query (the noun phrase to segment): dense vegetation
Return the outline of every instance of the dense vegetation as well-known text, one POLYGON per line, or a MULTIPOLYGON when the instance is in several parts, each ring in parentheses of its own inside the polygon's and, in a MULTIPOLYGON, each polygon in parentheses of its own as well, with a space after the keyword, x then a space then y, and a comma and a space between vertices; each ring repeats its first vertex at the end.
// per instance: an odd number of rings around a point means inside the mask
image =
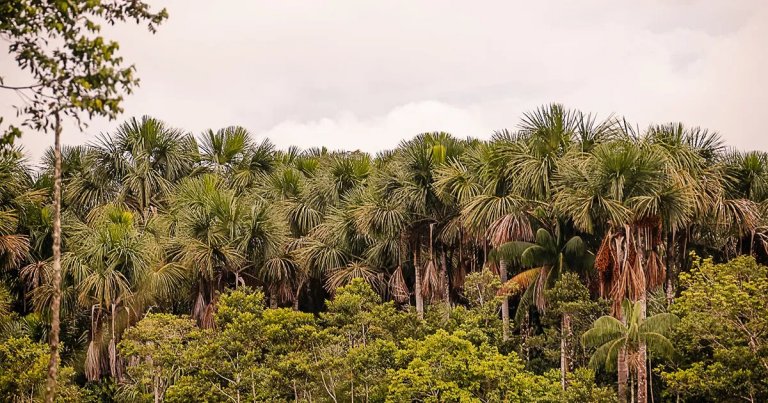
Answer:
MULTIPOLYGON (((179 401, 604 401, 765 401, 768 397, 768 261, 768 154, 727 151, 717 134, 679 124, 654 125, 642 131, 620 119, 603 119, 550 104, 525 115, 515 129, 496 132, 491 140, 457 139, 446 133, 424 133, 378 155, 321 149, 277 149, 267 140, 256 141, 243 127, 230 127, 193 136, 153 118, 131 119, 87 145, 62 149, 63 223, 60 399, 66 400, 179 401)), ((32 168, 19 151, 0 154, 0 393, 11 401, 38 400, 44 392, 52 298, 52 206, 54 157, 48 152, 39 168, 32 168)))

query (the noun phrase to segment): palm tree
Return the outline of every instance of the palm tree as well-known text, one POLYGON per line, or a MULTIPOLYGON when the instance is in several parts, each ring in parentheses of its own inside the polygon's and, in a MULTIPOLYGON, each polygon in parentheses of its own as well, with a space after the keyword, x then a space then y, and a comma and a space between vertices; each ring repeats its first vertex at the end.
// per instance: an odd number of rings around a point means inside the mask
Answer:
POLYGON ((31 189, 32 181, 25 161, 21 156, 19 150, 10 150, 12 152, 0 153, 0 272, 17 268, 25 259, 30 248, 29 237, 18 233, 19 227, 19 220, 29 204, 42 201, 42 194, 31 189))
MULTIPOLYGON (((554 207, 572 221, 581 230, 592 234, 599 225, 605 234, 597 253, 595 266, 599 275, 600 294, 613 300, 613 314, 620 318, 622 313, 621 304, 624 299, 640 301, 644 311, 647 291, 662 285, 665 279, 666 266, 661 258, 663 251, 662 235, 665 228, 677 230, 693 218, 695 200, 692 183, 679 175, 679 170, 664 147, 639 137, 630 126, 625 124, 622 138, 598 145, 589 153, 572 153, 559 174, 559 191, 555 199, 554 207)), ((644 371, 639 371, 638 383, 644 385, 647 380, 644 371)))
MULTIPOLYGON (((527 314, 532 301, 538 311, 543 314, 546 308, 545 290, 551 288, 566 272, 575 272, 583 274, 593 266, 594 256, 588 251, 584 242, 580 236, 572 236, 566 240, 558 225, 555 237, 543 227, 537 230, 534 243, 519 241, 508 242, 495 249, 491 254, 492 260, 498 261, 502 259, 506 261, 519 262, 520 266, 530 268, 519 273, 503 284, 500 292, 507 295, 523 292, 515 317, 516 323, 522 323, 522 319, 527 314)), ((568 366, 566 353, 569 349, 566 335, 570 334, 570 318, 568 313, 564 313, 562 317, 561 357, 563 386, 568 366)))
MULTIPOLYGON (((483 189, 480 194, 472 198, 462 207, 461 216, 465 226, 480 239, 484 247, 490 244, 494 249, 510 241, 530 241, 533 236, 528 212, 532 204, 515 191, 512 179, 503 172, 509 160, 499 156, 504 143, 520 141, 515 137, 504 137, 497 134, 496 143, 485 153, 479 153, 484 167, 479 174, 479 180, 483 189)), ((510 321, 508 296, 504 295, 502 301, 503 338, 508 341, 510 321)), ((498 267, 500 279, 505 284, 507 280, 509 261, 506 254, 498 254, 498 267)))
POLYGON ((537 230, 534 243, 514 241, 502 245, 494 251, 496 256, 503 256, 509 261, 518 261, 521 266, 530 268, 514 276, 503 285, 502 289, 511 292, 525 292, 525 296, 518 308, 518 316, 527 309, 531 301, 542 314, 546 308, 546 302, 544 296, 544 290, 548 288, 567 271, 575 271, 583 273, 591 267, 594 261, 593 256, 587 249, 585 244, 581 237, 576 235, 565 239, 558 230, 555 237, 547 229, 541 228, 537 230))
MULTIPOLYGON (((590 367, 597 368, 604 367, 610 371, 618 370, 618 394, 621 402, 627 402, 627 383, 630 370, 634 369, 636 375, 639 379, 642 371, 646 371, 644 363, 646 359, 643 349, 647 348, 649 352, 658 357, 669 357, 673 352, 673 345, 667 337, 678 319, 674 314, 662 313, 645 318, 644 309, 640 301, 633 303, 625 299, 622 303, 622 316, 624 320, 619 320, 612 316, 603 316, 596 320, 591 329, 582 335, 582 343, 587 347, 596 349, 590 360, 590 367)), ((639 403, 645 401, 647 394, 647 385, 638 382, 637 398, 639 403)))
POLYGON ((203 164, 215 172, 220 173, 232 170, 244 160, 252 143, 251 135, 245 128, 238 126, 231 126, 214 132, 211 128, 202 134, 200 146, 201 150, 201 159, 203 164))
POLYGON ((202 327, 212 327, 218 293, 227 285, 237 287, 246 283, 246 278, 255 278, 258 272, 275 257, 285 252, 282 247, 287 231, 268 211, 269 203, 258 195, 251 193, 240 193, 217 174, 205 174, 198 177, 183 179, 175 190, 169 204, 171 208, 162 221, 172 236, 171 254, 174 260, 192 272, 196 285, 193 315, 202 327))
POLYGON ((436 173, 440 167, 457 160, 463 148, 460 142, 447 133, 437 132, 417 135, 414 139, 402 143, 393 157, 392 163, 388 165, 377 191, 391 194, 404 209, 409 225, 402 236, 407 239, 410 249, 414 271, 414 291, 417 315, 422 320, 424 313, 424 296, 437 296, 446 295, 442 290, 448 287, 448 277, 446 265, 439 262, 434 254, 434 224, 440 226, 446 224, 449 213, 439 195, 439 191, 436 185, 436 173), (424 262, 422 257, 426 251, 429 258, 424 262), (431 228, 433 236, 429 236, 431 228), (424 279, 425 273, 428 278, 424 279), (429 241, 424 245, 425 240, 429 241))
MULTIPOLYGON (((74 308, 73 303, 90 312, 91 327, 84 375, 91 381, 100 377, 104 368, 114 377, 119 377, 121 365, 115 348, 124 328, 138 320, 148 306, 174 294, 184 279, 184 271, 180 266, 164 261, 164 251, 151 233, 138 229, 139 222, 129 210, 117 205, 104 205, 90 212, 87 222, 81 222, 75 218, 67 219, 67 250, 62 257, 62 272, 66 285, 64 311, 69 312, 74 308), (103 357, 106 349, 108 359, 103 357)), ((48 309, 56 293, 52 287, 40 285, 33 290, 33 298, 38 310, 48 309)), ((29 265, 22 272, 22 276, 29 280, 39 277, 51 278, 52 274, 50 261, 39 265, 29 265)))
MULTIPOLYGON (((151 209, 156 210, 170 191, 174 183, 191 174, 198 159, 197 146, 192 136, 180 130, 168 127, 164 122, 144 115, 141 119, 132 118, 120 125, 113 134, 101 134, 83 158, 90 166, 86 177, 91 178, 89 183, 101 184, 107 178, 116 189, 120 200, 140 213, 145 222, 151 209)), ((75 197, 86 184, 75 178, 71 191, 75 197)))
POLYGON ((505 158, 504 170, 507 177, 514 178, 513 182, 516 192, 529 199, 546 201, 551 199, 560 160, 571 149, 576 148, 582 152, 588 152, 597 144, 615 136, 615 123, 612 117, 599 121, 592 115, 586 115, 579 111, 566 109, 561 104, 549 104, 524 114, 517 133, 506 131, 497 133, 497 137, 514 139, 515 141, 500 141, 496 158, 505 158))

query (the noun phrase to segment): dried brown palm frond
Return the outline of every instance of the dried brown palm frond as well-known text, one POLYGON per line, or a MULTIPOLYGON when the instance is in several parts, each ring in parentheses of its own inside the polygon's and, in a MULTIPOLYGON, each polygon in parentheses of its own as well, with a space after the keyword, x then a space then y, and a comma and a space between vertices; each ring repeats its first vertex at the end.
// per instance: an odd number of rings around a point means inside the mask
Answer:
POLYGON ((295 297, 292 287, 292 283, 288 281, 282 281, 271 284, 268 288, 269 294, 277 297, 278 303, 283 304, 290 302, 293 302, 293 298, 295 297))
POLYGON ((87 380, 92 381, 99 380, 101 373, 101 346, 98 339, 93 339, 89 342, 84 367, 84 373, 87 380))
POLYGON ((607 270, 612 264, 613 259, 611 247, 611 243, 612 233, 609 229, 602 241, 597 253, 595 261, 595 267, 599 272, 603 272, 607 270))
POLYGON ((612 314, 620 319, 621 311, 621 304, 626 298, 636 302, 642 295, 645 289, 645 276, 643 275, 642 264, 640 257, 634 250, 632 239, 630 237, 625 246, 625 258, 617 263, 619 268, 614 275, 612 280, 610 295, 612 302, 612 314))
POLYGON ((28 236, 12 234, 14 235, 0 235, 0 270, 5 269, 15 268, 23 262, 28 253, 30 244, 28 236))
POLYGON ((389 283, 389 289, 393 300, 400 304, 404 304, 410 301, 410 292, 404 278, 402 271, 402 266, 398 266, 395 270, 390 278, 389 283))
POLYGON ((649 253, 646 259, 646 264, 645 271, 648 289, 654 289, 662 285, 664 282, 666 274, 666 266, 657 252, 652 250, 649 253))
POLYGON ((523 213, 519 214, 508 214, 491 223, 486 232, 488 238, 492 246, 497 247, 511 240, 525 241, 529 241, 533 240, 534 236, 528 217, 523 213))
POLYGON ((329 293, 334 294, 337 289, 348 284, 355 278, 361 278, 371 286, 376 292, 383 293, 382 280, 377 269, 368 266, 360 262, 355 262, 339 267, 330 270, 325 282, 325 288, 329 293))
POLYGON ((110 371, 111 376, 116 380, 120 379, 118 360, 116 345, 116 341, 114 337, 111 337, 108 346, 109 363, 110 371))
POLYGON ((422 278, 422 295, 428 300, 432 302, 441 298, 443 289, 443 281, 441 281, 439 270, 434 260, 430 259, 425 266, 422 278))
POLYGON ((200 324, 205 312, 206 304, 203 292, 198 292, 193 305, 192 312, 192 317, 196 319, 199 325, 200 324))
POLYGON ((217 306, 216 302, 217 298, 215 297, 212 301, 206 305, 203 311, 202 316, 199 321, 199 326, 204 329, 211 329, 215 328, 215 315, 217 306))
POLYGON ((504 283, 499 289, 496 295, 503 296, 513 296, 527 289, 536 282, 542 269, 543 268, 537 267, 520 272, 504 283))

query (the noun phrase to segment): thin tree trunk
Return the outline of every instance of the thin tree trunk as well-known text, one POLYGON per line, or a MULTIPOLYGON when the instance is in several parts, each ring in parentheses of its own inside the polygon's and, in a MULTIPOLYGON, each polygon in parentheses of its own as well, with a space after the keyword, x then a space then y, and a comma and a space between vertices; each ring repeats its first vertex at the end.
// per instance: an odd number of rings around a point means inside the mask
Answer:
POLYGON ((628 369, 626 348, 622 348, 619 353, 618 356, 617 370, 618 374, 618 399, 619 403, 627 403, 627 386, 629 373, 628 369))
POLYGON ((153 387, 154 403, 159 403, 162 401, 162 397, 160 391, 160 382, 159 376, 155 376, 154 382, 153 383, 153 387))
POLYGON ((567 390, 567 375, 569 371, 570 361, 570 355, 569 340, 572 335, 570 314, 566 312, 562 315, 561 332, 561 357, 560 361, 561 371, 561 385, 563 390, 567 390))
POLYGON ((300 300, 301 292, 305 284, 305 280, 301 280, 299 284, 296 289, 296 292, 294 293, 293 306, 293 310, 295 311, 299 311, 300 304, 300 300))
MULTIPOLYGON (((509 340, 510 317, 509 306, 509 300, 508 296, 504 295, 502 299, 502 305, 501 307, 502 311, 503 341, 509 340)), ((506 283, 507 279, 507 262, 503 260, 499 260, 499 274, 502 284, 506 283)))
POLYGON ((46 386, 45 401, 51 403, 55 401, 57 382, 57 377, 59 361, 60 306, 61 302, 61 212, 62 162, 60 138, 61 134, 60 118, 57 111, 55 115, 55 138, 54 155, 55 159, 54 168, 54 192, 53 196, 54 202, 53 225, 53 261, 52 265, 53 275, 53 295, 51 309, 50 354, 46 386))
POLYGON ((420 262, 419 255, 420 255, 418 242, 416 242, 414 246, 413 256, 413 260, 415 275, 415 296, 417 316, 420 320, 424 320, 424 302, 422 294, 422 280, 420 262))
POLYGON ((675 294, 675 286, 674 286, 677 269, 677 258, 676 256, 677 252, 675 247, 676 231, 673 230, 668 236, 666 264, 667 268, 666 272, 667 278, 665 287, 667 303, 668 306, 673 303, 675 294))
MULTIPOLYGON (((654 396, 652 379, 653 375, 650 372, 649 381, 650 399, 652 403, 654 403, 654 396)), ((650 354, 648 354, 648 367, 651 371, 652 369, 652 365, 651 358, 650 354)))
MULTIPOLYGON (((645 320, 647 308, 647 296, 648 284, 646 283, 647 275, 647 257, 646 252, 653 247, 649 228, 642 228, 642 238, 638 235, 638 240, 642 239, 642 241, 638 246, 638 251, 641 268, 642 288, 640 291, 640 321, 645 320)), ((647 346, 644 340, 639 340, 638 347, 638 353, 636 373, 637 373, 637 403, 647 403, 647 346)))
POLYGON ((447 308, 449 312, 451 308, 450 293, 450 282, 448 274, 447 257, 445 248, 441 248, 440 251, 441 267, 443 287, 442 286, 443 294, 443 299, 447 308))
MULTIPOLYGON (((637 370, 637 403, 647 403, 647 391, 648 387, 647 378, 647 346, 644 341, 640 340, 638 349, 637 370)), ((642 295, 641 303, 640 316, 641 320, 644 320, 646 316, 646 292, 644 291, 642 295)))

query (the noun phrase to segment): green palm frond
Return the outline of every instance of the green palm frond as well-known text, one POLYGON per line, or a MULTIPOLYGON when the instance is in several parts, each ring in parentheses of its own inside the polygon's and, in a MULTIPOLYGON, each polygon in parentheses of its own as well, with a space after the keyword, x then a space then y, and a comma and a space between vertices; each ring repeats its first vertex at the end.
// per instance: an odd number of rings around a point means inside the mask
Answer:
POLYGON ((582 343, 588 347, 594 347, 602 345, 612 340, 625 337, 627 333, 627 326, 619 320, 611 316, 602 316, 594 322, 590 330, 586 331, 582 336, 582 343))

